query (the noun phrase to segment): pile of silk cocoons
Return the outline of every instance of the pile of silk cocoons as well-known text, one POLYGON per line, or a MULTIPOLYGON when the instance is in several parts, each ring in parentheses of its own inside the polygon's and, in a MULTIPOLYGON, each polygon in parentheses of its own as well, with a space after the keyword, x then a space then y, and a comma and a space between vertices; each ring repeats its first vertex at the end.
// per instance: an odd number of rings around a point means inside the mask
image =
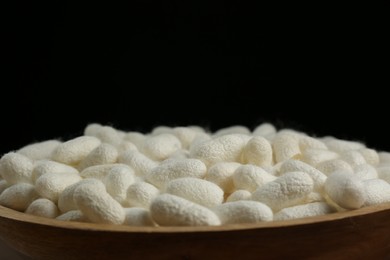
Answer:
POLYGON ((28 145, 16 151, 4 154, 0 161, 0 205, 28 214, 65 221, 85 222, 133 226, 210 226, 277 221, 317 216, 357 209, 368 206, 390 202, 390 153, 376 151, 359 142, 343 140, 332 137, 312 137, 304 133, 288 129, 277 130, 272 124, 264 123, 252 130, 242 126, 231 126, 212 133, 199 126, 177 127, 158 126, 149 133, 126 132, 98 124, 91 124, 86 127, 82 136, 66 141, 50 140, 28 145))

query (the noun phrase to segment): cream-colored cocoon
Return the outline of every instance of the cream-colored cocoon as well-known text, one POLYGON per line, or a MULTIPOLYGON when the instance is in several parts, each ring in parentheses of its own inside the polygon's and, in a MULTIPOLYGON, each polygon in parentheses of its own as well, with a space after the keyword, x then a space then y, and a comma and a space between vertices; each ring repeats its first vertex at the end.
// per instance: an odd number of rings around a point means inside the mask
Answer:
POLYGON ((215 213, 211 210, 205 207, 192 202, 174 195, 168 194, 162 194, 155 198, 152 203, 150 207, 151 216, 154 221, 161 226, 215 226, 221 224, 220 220, 215 213))

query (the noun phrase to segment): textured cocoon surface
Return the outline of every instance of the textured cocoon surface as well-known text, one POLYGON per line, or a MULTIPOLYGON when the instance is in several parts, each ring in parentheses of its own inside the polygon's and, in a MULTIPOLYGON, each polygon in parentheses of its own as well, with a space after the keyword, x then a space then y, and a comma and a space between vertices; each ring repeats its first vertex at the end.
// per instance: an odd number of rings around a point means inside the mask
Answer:
POLYGON ((0 194, 6 189, 11 186, 8 182, 7 184, 7 181, 3 180, 0 180, 0 194))
POLYGON ((129 132, 125 134, 124 139, 126 141, 128 141, 134 144, 138 149, 142 148, 142 146, 144 142, 147 137, 144 134, 136 132, 129 132))
POLYGON ((122 140, 122 135, 121 137, 120 132, 113 128, 109 126, 101 126, 97 128, 95 133, 92 135, 98 138, 102 143, 106 143, 110 144, 114 146, 118 146, 122 140))
POLYGON ((95 223, 110 224, 123 224, 125 217, 125 213, 121 205, 115 200, 103 189, 97 188, 99 186, 92 184, 84 184, 77 187, 74 192, 74 200, 76 204, 83 214, 90 220, 95 223))
POLYGON ((219 136, 234 134, 241 134, 248 135, 252 132, 246 127, 241 125, 234 125, 236 126, 231 126, 217 130, 214 134, 214 136, 218 137, 219 136))
POLYGON ((331 200, 341 207, 347 209, 356 209, 362 207, 365 201, 366 192, 365 187, 362 180, 356 176, 348 172, 340 171, 335 172, 328 177, 325 183, 325 191, 331 200))
POLYGON ((154 185, 144 182, 136 182, 128 187, 127 192, 126 204, 132 207, 140 207, 149 208, 150 205, 152 201, 160 192, 154 185))
POLYGON ((153 201, 150 208, 151 215, 153 220, 158 224, 162 226, 215 226, 221 224, 220 220, 214 212, 207 208, 182 198, 172 195, 168 194, 164 194, 156 197, 153 201))
POLYGON ((249 165, 243 165, 237 168, 235 172, 232 177, 233 178, 233 182, 236 189, 243 189, 247 190, 251 192, 255 191, 257 188, 269 182, 273 181, 277 178, 276 177, 270 174, 263 169, 259 167, 252 165, 247 164, 249 165))
POLYGON ((233 134, 229 135, 224 135, 199 144, 190 148, 190 156, 202 160, 207 166, 211 166, 219 162, 239 162, 241 159, 241 154, 243 149, 248 141, 249 141, 250 137, 246 135, 237 134, 233 134))
POLYGON ((139 176, 144 176, 149 173, 154 168, 158 165, 158 163, 148 158, 148 157, 141 153, 137 151, 131 150, 127 150, 120 155, 117 162, 122 163, 128 165, 132 168, 134 169, 136 175, 139 176))
POLYGON ((85 215, 79 210, 71 210, 61 215, 56 218, 57 220, 66 221, 87 222, 89 221, 85 215))
POLYGON ((342 170, 343 171, 347 171, 352 173, 353 171, 352 167, 346 162, 340 159, 332 159, 334 160, 330 160, 322 162, 316 165, 316 168, 327 176, 328 176, 333 173, 333 172, 342 170))
POLYGON ((243 159, 243 163, 254 164, 252 165, 263 166, 268 166, 272 165, 273 158, 273 154, 272 147, 269 141, 263 137, 259 136, 255 136, 250 139, 244 148, 243 151, 242 155, 243 159))
POLYGON ((379 156, 377 151, 373 149, 365 148, 361 148, 363 149, 359 149, 358 151, 364 158, 367 163, 372 165, 375 166, 379 164, 379 156))
POLYGON ((378 153, 379 159, 379 164, 390 163, 390 152, 380 152, 378 153))
POLYGON ((21 154, 11 152, 2 156, 0 160, 0 175, 10 184, 15 184, 20 182, 31 183, 32 181, 32 176, 33 164, 32 160, 21 154))
POLYGON ((213 183, 202 179, 192 178, 181 178, 169 182, 166 188, 166 192, 170 194, 178 196, 203 206, 211 208, 216 206, 222 203, 224 198, 224 192, 220 187, 213 183))
POLYGON ((32 179, 34 183, 40 176, 41 176, 45 174, 58 173, 78 174, 79 173, 77 169, 68 165, 53 161, 47 160, 43 160, 37 162, 32 172, 32 179))
POLYGON ((306 163, 314 167, 316 167, 319 163, 330 160, 336 159, 340 157, 339 154, 335 153, 335 152, 323 149, 316 149, 310 148, 305 150, 302 154, 302 156, 301 160, 306 163))
POLYGON ((161 125, 163 126, 158 126, 154 128, 153 129, 151 133, 152 136, 155 136, 163 134, 171 134, 173 132, 173 128, 172 127, 161 125))
POLYGON ((171 134, 158 134, 160 135, 153 136, 145 139, 144 143, 142 147, 142 151, 149 157, 154 160, 160 161, 166 159, 172 154, 179 149, 181 149, 181 143, 177 137, 171 134))
POLYGON ((123 225, 136 226, 155 226, 155 224, 150 215, 150 213, 147 209, 134 207, 132 208, 126 208, 124 209, 125 213, 125 219, 123 225))
POLYGON ((359 165, 365 164, 367 163, 365 159, 361 153, 359 151, 351 150, 352 151, 347 151, 341 154, 341 159, 345 161, 350 164, 353 168, 359 165))
POLYGON ((301 205, 285 208, 278 212, 274 215, 274 220, 282 220, 295 219, 309 217, 318 216, 327 214, 335 212, 336 210, 325 202, 315 202, 313 203, 312 203, 301 205))
POLYGON ((19 183, 11 186, 6 189, 1 193, 0 198, 0 205, 16 210, 21 211, 25 211, 31 202, 38 198, 39 196, 35 189, 33 185, 26 183, 19 183))
POLYGON ((58 146, 53 152, 52 157, 53 160, 66 164, 75 165, 79 163, 86 158, 88 154, 98 146, 100 145, 101 141, 95 137, 89 136, 81 136, 63 143, 58 146))
POLYGON ((381 168, 377 168, 378 176, 379 178, 384 180, 389 183, 390 183, 390 167, 379 167, 381 168))
POLYGON ((326 150, 328 149, 326 145, 321 141, 315 138, 307 136, 301 136, 299 139, 299 146, 301 151, 304 151, 308 149, 319 149, 326 150))
POLYGON ((146 177, 147 181, 159 188, 164 188, 167 183, 172 180, 185 177, 203 178, 206 174, 207 169, 205 165, 202 161, 195 159, 172 159, 174 160, 167 161, 152 169, 152 170, 146 177))
POLYGON ((85 128, 84 131, 84 135, 87 136, 96 136, 98 132, 103 126, 101 124, 95 123, 90 123, 92 124, 88 124, 85 128))
POLYGON ((55 218, 59 215, 59 211, 55 203, 50 200, 43 198, 34 201, 29 205, 25 212, 26 213, 38 216, 49 218, 55 218))
POLYGON ((21 154, 33 160, 38 160, 47 159, 51 158, 51 156, 53 152, 58 146, 61 142, 57 140, 47 140, 49 141, 45 141, 31 144, 24 147, 18 150, 17 153, 21 154))
POLYGON ((294 172, 298 171, 303 172, 307 174, 313 179, 314 185, 314 190, 319 192, 323 192, 323 187, 325 182, 327 178, 327 176, 315 168, 301 161, 291 159, 286 161, 282 164, 280 169, 279 174, 282 175, 288 172, 294 172))
POLYGON ((35 184, 35 188, 39 195, 45 198, 52 200, 53 202, 57 202, 59 196, 64 189, 69 186, 81 180, 81 177, 77 174, 59 173, 48 173, 41 176, 37 179, 35 184))
POLYGON ((376 179, 378 178, 378 174, 377 171, 372 165, 368 164, 360 164, 362 165, 357 165, 354 169, 354 175, 364 180, 372 179, 376 179))
POLYGON ((369 180, 365 180, 364 183, 366 190, 366 194, 364 206, 369 206, 378 204, 383 203, 390 202, 390 184, 383 180, 379 179, 371 179, 369 180))
POLYGON ((186 150, 181 149, 179 150, 178 150, 170 156, 167 160, 176 159, 189 159, 189 152, 186 150))
POLYGON ((205 179, 214 183, 224 190, 225 193, 230 193, 234 192, 235 189, 232 177, 237 168, 241 166, 241 164, 233 162, 222 162, 216 164, 209 168, 208 172, 205 178, 205 179))
POLYGON ((128 187, 135 182, 135 176, 134 172, 131 168, 122 166, 119 166, 112 168, 103 180, 104 185, 105 184, 107 192, 117 201, 122 204, 126 200, 127 192, 128 187))
POLYGON ((262 168, 268 172, 268 173, 272 175, 277 176, 279 175, 279 173, 281 166, 284 163, 282 162, 275 164, 272 166, 267 167, 263 166, 262 168))
POLYGON ((301 153, 299 145, 299 138, 297 134, 292 133, 285 131, 287 132, 279 132, 274 138, 272 142, 273 149, 275 157, 276 162, 281 162, 300 155, 301 153))
POLYGON ((65 188, 59 196, 58 202, 58 206, 61 211, 62 212, 66 212, 79 209, 78 208, 73 197, 75 189, 79 186, 85 184, 91 184, 96 186, 96 189, 104 191, 105 190, 105 186, 104 185, 100 180, 90 178, 92 179, 84 179, 65 188))
POLYGON ((200 133, 195 137, 193 141, 190 145, 189 147, 189 151, 196 149, 196 147, 207 142, 211 140, 212 138, 210 134, 205 133, 201 132, 203 133, 200 133))
POLYGON ((237 190, 230 194, 226 200, 226 202, 231 202, 243 200, 250 200, 252 196, 252 194, 247 190, 237 190))
POLYGON ((293 206, 298 204, 305 199, 306 196, 312 192, 314 184, 312 178, 307 174, 303 172, 289 172, 280 177, 274 181, 268 183, 258 188, 252 195, 252 199, 266 204, 276 212, 286 207, 293 206))
POLYGON ((364 144, 357 142, 345 140, 342 140, 334 138, 331 137, 324 140, 325 143, 329 149, 338 153, 343 153, 348 151, 361 149, 365 147, 364 144))
POLYGON ((262 136, 268 139, 270 139, 274 137, 276 133, 276 129, 272 124, 268 123, 264 123, 258 126, 254 129, 253 134, 255 136, 262 136))
MULTIPOLYGON (((136 145, 128 141, 123 141, 117 148, 118 155, 130 150, 133 151, 138 151, 138 148, 135 146, 136 145)), ((117 159, 118 161, 118 158, 117 159)))
POLYGON ((81 162, 79 168, 82 169, 95 165, 106 164, 116 163, 118 157, 118 153, 117 149, 113 146, 109 144, 105 143, 103 143, 90 152, 86 158, 81 162))
POLYGON ((188 149, 190 145, 199 133, 199 131, 190 128, 184 127, 175 127, 173 130, 173 134, 180 140, 182 148, 187 149, 188 149))
POLYGON ((272 221, 273 217, 273 213, 271 209, 266 205, 262 203, 254 201, 247 201, 241 200, 243 201, 229 202, 225 203, 216 207, 214 210, 219 217, 222 224, 232 224, 253 223, 265 221, 272 221))
POLYGON ((131 172, 132 170, 128 165, 119 163, 117 164, 111 164, 99 165, 91 166, 87 168, 80 172, 80 176, 84 178, 95 178, 101 180, 103 180, 113 168, 120 167, 130 168, 129 169, 131 172))
POLYGON ((205 133, 206 131, 204 127, 196 125, 190 125, 187 127, 199 133, 205 133))
POLYGON ((316 192, 312 192, 308 194, 300 204, 310 203, 315 202, 324 202, 325 200, 324 196, 323 195, 323 194, 316 192))

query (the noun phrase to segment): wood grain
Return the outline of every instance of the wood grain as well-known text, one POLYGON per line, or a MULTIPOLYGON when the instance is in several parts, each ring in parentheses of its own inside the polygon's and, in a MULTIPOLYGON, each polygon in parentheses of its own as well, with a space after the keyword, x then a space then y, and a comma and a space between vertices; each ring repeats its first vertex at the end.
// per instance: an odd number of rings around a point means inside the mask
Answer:
POLYGON ((12 247, 24 254, 35 259, 212 259, 220 258, 225 259, 285 259, 390 259, 390 204, 384 204, 342 213, 337 213, 324 216, 303 219, 253 224, 221 226, 217 227, 134 227, 92 224, 88 223, 65 222, 33 216, 11 210, 0 206, 0 237, 12 247))

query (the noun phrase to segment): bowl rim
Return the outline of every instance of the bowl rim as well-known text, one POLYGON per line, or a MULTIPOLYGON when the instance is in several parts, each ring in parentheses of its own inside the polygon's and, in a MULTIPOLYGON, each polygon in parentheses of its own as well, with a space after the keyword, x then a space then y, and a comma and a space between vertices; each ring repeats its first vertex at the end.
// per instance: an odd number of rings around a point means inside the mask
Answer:
POLYGON ((29 223, 50 227, 91 231, 121 232, 128 233, 160 233, 205 232, 212 232, 235 231, 240 230, 261 229, 280 228, 313 224, 318 223, 322 223, 349 218, 362 216, 374 213, 389 210, 390 212, 390 203, 383 203, 381 204, 364 207, 359 209, 333 213, 319 216, 296 219, 289 220, 238 224, 233 224, 217 226, 159 226, 155 227, 145 226, 134 226, 118 225, 102 224, 78 222, 70 222, 31 215, 8 208, 0 205, 0 219, 7 219, 13 221, 29 223))

